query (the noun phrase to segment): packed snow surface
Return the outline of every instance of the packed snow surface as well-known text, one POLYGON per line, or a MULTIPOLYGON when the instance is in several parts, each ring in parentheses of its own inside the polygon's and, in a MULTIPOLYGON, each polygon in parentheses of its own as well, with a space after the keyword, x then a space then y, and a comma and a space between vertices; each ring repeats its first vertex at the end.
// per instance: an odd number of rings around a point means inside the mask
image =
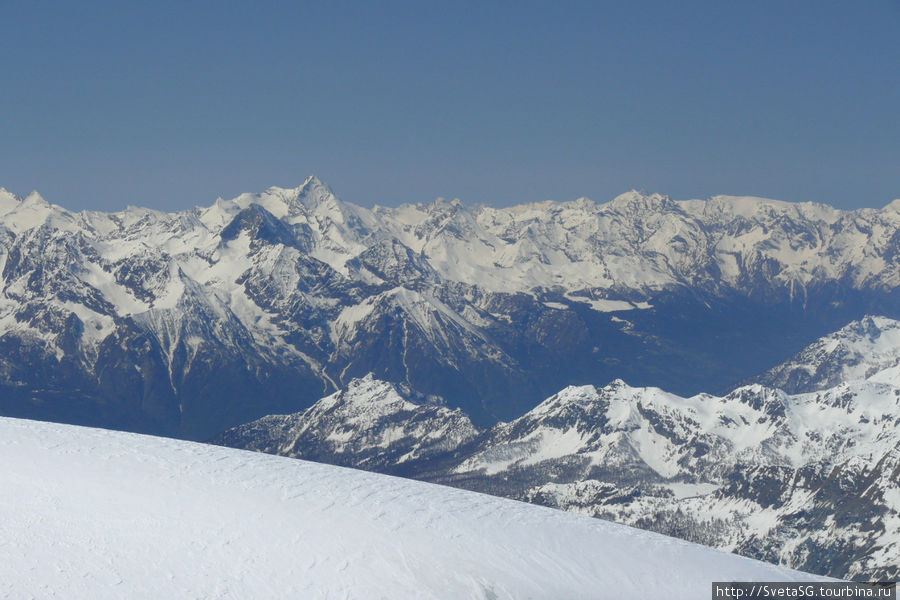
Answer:
POLYGON ((673 598, 707 598, 712 580, 796 580, 811 576, 628 527, 532 505, 419 482, 285 458, 175 440, 2 417, 0 431, 0 596, 20 598, 483 598, 547 599, 668 597, 673 598))

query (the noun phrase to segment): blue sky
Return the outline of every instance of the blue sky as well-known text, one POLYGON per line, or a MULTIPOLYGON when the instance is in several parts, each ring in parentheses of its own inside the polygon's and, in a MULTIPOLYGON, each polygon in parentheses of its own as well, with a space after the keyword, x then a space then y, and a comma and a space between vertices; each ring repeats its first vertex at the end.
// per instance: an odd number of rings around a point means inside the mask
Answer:
POLYGON ((172 211, 275 185, 296 186, 311 172, 328 182, 343 199, 363 205, 429 201, 439 196, 495 205, 586 196, 601 202, 631 188, 662 192, 679 199, 720 194, 752 194, 797 201, 821 201, 845 208, 881 206, 900 196, 900 2, 875 0, 864 2, 629 2, 543 3, 523 2, 300 3, 174 2, 9 2, 0 4, 0 185, 20 195, 37 188, 48 200, 71 208, 118 209, 133 203, 172 211))

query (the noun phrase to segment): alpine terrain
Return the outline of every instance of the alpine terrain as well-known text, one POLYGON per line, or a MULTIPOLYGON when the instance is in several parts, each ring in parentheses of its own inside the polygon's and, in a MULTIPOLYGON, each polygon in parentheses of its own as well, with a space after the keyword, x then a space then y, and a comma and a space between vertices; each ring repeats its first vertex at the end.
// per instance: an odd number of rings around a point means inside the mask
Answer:
MULTIPOLYGON (((480 428, 522 417, 547 397, 568 385, 605 383, 618 377, 638 386, 657 386, 682 396, 731 390, 735 383, 777 365, 818 337, 869 313, 900 319, 900 200, 878 210, 839 211, 830 207, 735 196, 676 202, 662 195, 630 192, 602 205, 585 199, 497 208, 463 205, 457 201, 369 209, 342 201, 312 176, 296 189, 274 188, 174 214, 133 207, 115 213, 71 212, 34 194, 21 198, 0 190, 0 414, 203 439, 268 414, 297 412, 365 375, 403 384, 420 395, 443 397, 448 411, 416 415, 426 420, 460 409, 480 428)), ((431 454, 442 444, 416 449, 431 454)))
POLYGON ((324 398, 302 413, 265 418, 227 431, 214 441, 221 444, 408 476, 546 505, 652 530, 813 573, 860 580, 895 580, 900 578, 900 339, 900 321, 868 316, 818 340, 788 361, 750 383, 720 397, 702 393, 687 398, 652 387, 633 387, 618 379, 604 386, 567 386, 519 418, 479 430, 458 410, 450 410, 432 398, 413 396, 407 388, 368 377, 352 381, 345 390, 324 398), (792 394, 773 387, 772 383, 791 388, 792 394))

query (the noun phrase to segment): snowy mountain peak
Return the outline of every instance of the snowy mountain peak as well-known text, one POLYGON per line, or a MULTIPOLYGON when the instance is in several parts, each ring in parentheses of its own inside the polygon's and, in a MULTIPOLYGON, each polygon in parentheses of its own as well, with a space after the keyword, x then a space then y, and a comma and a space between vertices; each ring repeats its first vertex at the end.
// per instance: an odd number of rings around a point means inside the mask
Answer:
POLYGON ((46 200, 35 190, 19 201, 12 204, 7 197, 5 204, 9 209, 2 217, 2 224, 17 234, 25 231, 43 226, 64 231, 73 232, 80 229, 75 216, 67 210, 57 205, 52 204, 46 200))
POLYGON ((787 219, 834 224, 847 214, 828 205, 810 202, 796 203, 751 196, 716 195, 704 200, 690 200, 677 202, 687 213, 706 219, 713 219, 723 222, 731 222, 738 220, 759 221, 776 224, 787 219))
POLYGON ((50 203, 46 201, 38 191, 33 190, 22 200, 22 204, 41 206, 50 206, 50 203))
POLYGON ((636 190, 632 190, 618 196, 608 203, 602 206, 607 210, 621 212, 631 213, 644 210, 655 212, 662 212, 678 210, 678 205, 671 200, 669 196, 657 193, 648 193, 636 190))
POLYGON ((335 195, 331 188, 324 182, 314 175, 310 175, 298 189, 297 197, 309 208, 321 202, 336 199, 335 195))
POLYGON ((436 197, 431 204, 432 208, 438 209, 451 210, 464 208, 463 202, 458 198, 447 199, 443 197, 436 197))
POLYGON ((303 183, 300 187, 303 188, 313 187, 320 188, 324 188, 331 192, 331 188, 324 181, 314 174, 309 174, 306 178, 303 183))
POLYGON ((19 205, 21 201, 18 197, 4 188, 0 188, 0 216, 5 215, 19 205))
POLYGON ((880 316, 870 315, 847 325, 836 332, 820 338, 786 362, 770 370, 758 378, 760 382, 794 393, 820 390, 832 387, 843 381, 869 378, 881 371, 900 365, 900 321, 880 316))
POLYGON ((345 389, 321 399, 304 412, 290 415, 273 415, 235 428, 214 439, 214 443, 231 446, 238 440, 248 442, 245 448, 289 456, 302 456, 331 463, 393 472, 409 461, 428 459, 444 454, 475 437, 478 432, 463 411, 446 408, 439 398, 425 396, 411 390, 408 386, 381 381, 369 374, 349 382, 345 389))
MULTIPOLYGON (((589 405, 600 399, 600 394, 595 386, 591 385, 583 386, 568 386, 556 394, 548 398, 542 402, 528 414, 536 416, 552 414, 568 406, 578 406, 589 405)), ((603 390, 609 390, 611 386, 606 386, 603 390)))
POLYGON ((323 399, 323 407, 333 408, 338 405, 351 406, 357 406, 359 410, 368 411, 378 406, 378 411, 398 409, 408 409, 425 402, 425 398, 419 395, 419 403, 412 400, 417 396, 408 386, 377 380, 371 372, 362 377, 351 380, 344 389, 323 399))
POLYGON ((614 392, 625 389, 634 389, 623 380, 618 378, 611 381, 605 386, 604 386, 603 390, 607 392, 614 392))
POLYGON ((607 396, 617 394, 626 394, 630 391, 637 389, 630 386, 623 379, 615 379, 599 389, 593 385, 568 386, 547 400, 541 405, 552 402, 555 405, 561 405, 575 403, 593 402, 603 396, 607 396))
POLYGON ((212 207, 198 211, 202 216, 212 212, 214 216, 206 216, 205 220, 220 221, 224 218, 216 215, 223 213, 230 216, 237 211, 245 209, 254 204, 260 205, 277 218, 292 224, 307 222, 312 218, 330 215, 338 222, 343 222, 342 214, 346 207, 321 180, 311 176, 306 179, 303 184, 294 188, 270 187, 260 194, 245 193, 231 200, 216 202, 212 207))

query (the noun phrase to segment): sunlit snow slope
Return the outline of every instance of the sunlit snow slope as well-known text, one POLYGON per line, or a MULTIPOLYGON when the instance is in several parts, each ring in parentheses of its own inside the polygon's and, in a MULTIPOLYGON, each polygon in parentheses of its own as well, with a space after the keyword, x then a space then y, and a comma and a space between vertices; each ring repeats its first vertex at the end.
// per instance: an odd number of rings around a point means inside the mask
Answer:
POLYGON ((0 430, 0 596, 56 598, 566 598, 707 597, 712 580, 788 580, 810 576, 665 537, 585 517, 470 492, 342 468, 205 445, 110 431, 3 418, 0 430))

